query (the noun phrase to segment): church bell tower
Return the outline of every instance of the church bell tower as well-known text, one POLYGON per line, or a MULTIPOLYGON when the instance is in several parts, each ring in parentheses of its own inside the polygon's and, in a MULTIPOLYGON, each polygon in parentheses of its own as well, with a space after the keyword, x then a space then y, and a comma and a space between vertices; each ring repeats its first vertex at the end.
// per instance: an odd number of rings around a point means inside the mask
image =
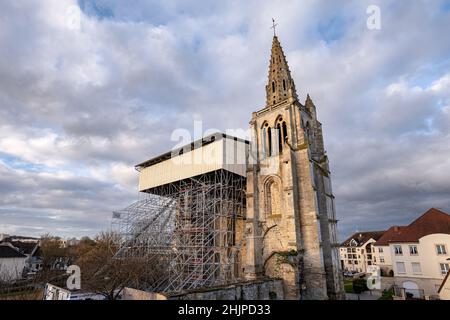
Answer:
POLYGON ((344 297, 342 276, 339 263, 338 243, 336 233, 336 217, 327 155, 324 149, 321 123, 317 119, 315 106, 309 94, 303 104, 299 102, 294 82, 278 37, 274 34, 270 58, 265 107, 253 113, 250 123, 252 135, 252 150, 247 169, 247 209, 245 235, 246 239, 244 270, 247 279, 257 279, 263 277, 283 278, 285 296, 289 299, 340 299, 344 297))

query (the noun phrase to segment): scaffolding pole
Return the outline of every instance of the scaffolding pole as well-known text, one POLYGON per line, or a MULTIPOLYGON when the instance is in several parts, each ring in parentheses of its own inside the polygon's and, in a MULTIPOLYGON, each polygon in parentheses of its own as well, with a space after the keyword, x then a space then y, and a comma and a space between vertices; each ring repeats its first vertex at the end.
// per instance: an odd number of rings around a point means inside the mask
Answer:
POLYGON ((163 276, 155 280, 148 290, 165 293, 174 293, 197 288, 228 284, 242 280, 242 274, 239 266, 242 242, 236 235, 243 234, 245 210, 245 178, 241 176, 225 170, 219 170, 160 186, 147 190, 143 199, 122 210, 113 212, 112 228, 121 236, 121 242, 115 258, 143 258, 160 265, 160 269, 166 270, 163 276))

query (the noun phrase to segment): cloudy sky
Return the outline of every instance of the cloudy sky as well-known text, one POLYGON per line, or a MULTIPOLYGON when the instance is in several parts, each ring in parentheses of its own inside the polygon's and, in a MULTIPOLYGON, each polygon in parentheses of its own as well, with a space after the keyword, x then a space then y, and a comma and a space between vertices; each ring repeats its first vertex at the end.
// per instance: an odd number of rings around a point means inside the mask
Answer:
POLYGON ((263 107, 272 35, 271 18, 275 17, 279 24, 277 30, 302 100, 310 93, 318 109, 318 116, 324 127, 325 141, 332 167, 341 239, 357 230, 382 229, 394 224, 406 224, 432 206, 450 211, 450 1, 362 1, 289 0, 277 1, 158 1, 18 0, 0 2, 0 232, 37 236, 47 232, 65 237, 91 235, 109 227, 113 210, 122 208, 138 198, 136 164, 173 147, 172 132, 179 127, 193 131, 194 121, 202 121, 205 129, 247 128, 251 112, 263 107), (381 10, 381 30, 369 30, 366 25, 368 5, 377 4, 381 10))

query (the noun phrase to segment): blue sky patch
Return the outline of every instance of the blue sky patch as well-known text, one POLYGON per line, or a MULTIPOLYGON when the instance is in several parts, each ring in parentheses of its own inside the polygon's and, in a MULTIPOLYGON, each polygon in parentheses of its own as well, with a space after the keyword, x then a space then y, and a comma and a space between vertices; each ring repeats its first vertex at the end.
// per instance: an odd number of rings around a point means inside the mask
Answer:
POLYGON ((18 157, 14 156, 4 153, 0 152, 0 158, 5 164, 11 168, 16 169, 23 170, 31 172, 50 172, 52 173, 58 171, 47 166, 41 164, 37 164, 29 162, 23 160, 18 157))
POLYGON ((346 30, 348 23, 341 15, 336 15, 323 22, 319 23, 317 31, 321 39, 322 39, 328 44, 339 40, 345 36, 346 30))
POLYGON ((97 1, 85 0, 78 0, 78 4, 80 8, 86 15, 91 16, 95 16, 100 19, 109 18, 113 18, 114 14, 112 10, 108 7, 104 5, 99 4, 97 1))

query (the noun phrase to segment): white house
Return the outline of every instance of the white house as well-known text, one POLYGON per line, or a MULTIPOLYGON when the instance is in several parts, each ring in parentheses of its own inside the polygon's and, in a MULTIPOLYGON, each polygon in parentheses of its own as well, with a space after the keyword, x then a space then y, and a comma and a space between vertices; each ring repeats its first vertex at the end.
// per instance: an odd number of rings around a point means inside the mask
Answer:
POLYGON ((450 215, 434 208, 429 210, 409 225, 401 227, 392 227, 373 245, 378 258, 376 264, 382 268, 391 270, 394 276, 394 284, 416 298, 433 297, 438 297, 438 291, 443 281, 449 270, 450 246, 450 215))
POLYGON ((21 253, 14 248, 11 244, 7 243, 0 243, 0 281, 11 281, 16 280, 21 278, 26 264, 27 256, 21 253))
POLYGON ((26 272, 36 272, 42 269, 42 260, 40 256, 40 247, 39 242, 34 239, 36 238, 19 237, 7 237, 2 240, 1 243, 8 243, 17 251, 27 257, 26 264, 26 272))
POLYGON ((342 270, 356 273, 367 272, 367 267, 374 264, 373 250, 372 246, 384 233, 384 231, 372 231, 368 232, 358 232, 354 234, 342 243, 339 250, 342 270))
POLYGON ((391 250, 389 246, 389 241, 393 235, 399 233, 402 228, 406 228, 403 226, 393 226, 386 231, 374 244, 374 248, 373 252, 374 258, 375 263, 374 264, 380 267, 382 276, 394 276, 392 257, 391 256, 391 250))

